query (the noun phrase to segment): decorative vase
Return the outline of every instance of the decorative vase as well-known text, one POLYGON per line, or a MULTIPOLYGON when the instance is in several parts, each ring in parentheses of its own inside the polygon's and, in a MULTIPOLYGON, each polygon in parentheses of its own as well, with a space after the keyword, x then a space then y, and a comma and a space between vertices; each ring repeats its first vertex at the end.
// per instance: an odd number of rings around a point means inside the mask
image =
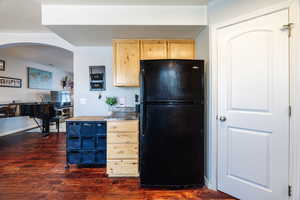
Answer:
POLYGON ((109 116, 112 115, 113 111, 113 106, 112 105, 108 105, 108 114, 109 116))

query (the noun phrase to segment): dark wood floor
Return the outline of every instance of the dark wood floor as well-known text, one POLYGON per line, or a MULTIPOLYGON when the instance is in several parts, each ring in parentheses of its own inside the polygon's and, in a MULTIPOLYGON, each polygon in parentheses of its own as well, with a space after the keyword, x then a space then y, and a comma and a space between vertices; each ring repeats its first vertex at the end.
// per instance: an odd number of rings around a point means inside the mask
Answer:
POLYGON ((42 138, 38 133, 21 133, 4 137, 0 137, 0 199, 7 200, 15 199, 20 200, 52 199, 57 200, 63 199, 78 200, 169 200, 231 200, 234 199, 220 192, 216 192, 205 189, 172 191, 168 190, 150 190, 140 189, 138 179, 134 178, 109 178, 105 177, 105 168, 81 168, 73 167, 68 171, 64 169, 65 161, 65 134, 52 135, 47 138, 42 138))

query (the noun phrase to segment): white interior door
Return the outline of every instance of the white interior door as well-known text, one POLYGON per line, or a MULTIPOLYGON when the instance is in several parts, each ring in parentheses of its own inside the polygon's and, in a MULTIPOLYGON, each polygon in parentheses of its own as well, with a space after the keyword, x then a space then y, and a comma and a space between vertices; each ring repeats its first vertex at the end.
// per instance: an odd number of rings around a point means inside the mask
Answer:
POLYGON ((288 24, 288 10, 284 10, 222 28, 217 33, 219 77, 219 110, 218 155, 218 189, 243 200, 288 200, 289 138, 289 44, 287 31, 282 30, 283 25, 288 24))

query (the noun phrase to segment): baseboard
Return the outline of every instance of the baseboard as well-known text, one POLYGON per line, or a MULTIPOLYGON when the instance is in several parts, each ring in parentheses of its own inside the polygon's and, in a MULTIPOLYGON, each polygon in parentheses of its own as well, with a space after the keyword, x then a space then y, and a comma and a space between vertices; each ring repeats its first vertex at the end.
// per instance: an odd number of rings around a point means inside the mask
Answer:
POLYGON ((17 129, 12 131, 1 133, 0 132, 0 137, 16 133, 29 130, 32 129, 37 128, 37 126, 35 125, 31 125, 33 126, 24 127, 26 128, 17 129))
POLYGON ((217 188, 213 186, 207 178, 206 175, 204 178, 206 187, 211 190, 215 190, 216 192, 217 188))

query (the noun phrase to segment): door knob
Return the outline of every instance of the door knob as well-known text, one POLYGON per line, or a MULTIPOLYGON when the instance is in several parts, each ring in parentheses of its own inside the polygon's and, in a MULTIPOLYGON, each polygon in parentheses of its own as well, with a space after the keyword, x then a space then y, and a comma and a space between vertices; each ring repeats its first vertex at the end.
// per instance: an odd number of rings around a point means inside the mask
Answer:
POLYGON ((219 120, 223 122, 224 122, 228 119, 224 116, 220 116, 219 120))

